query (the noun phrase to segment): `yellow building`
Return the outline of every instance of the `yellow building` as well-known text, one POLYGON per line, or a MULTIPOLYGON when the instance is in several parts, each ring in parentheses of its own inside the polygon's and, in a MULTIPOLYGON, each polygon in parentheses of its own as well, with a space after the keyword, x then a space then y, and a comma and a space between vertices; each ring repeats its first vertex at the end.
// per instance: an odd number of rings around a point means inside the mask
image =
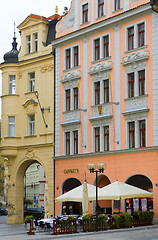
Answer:
POLYGON ((54 202, 52 201, 54 194, 54 165, 53 161, 54 117, 54 58, 51 43, 55 36, 55 25, 59 16, 56 14, 48 18, 43 17, 31 14, 18 26, 21 36, 21 46, 18 53, 15 33, 13 39, 12 50, 4 55, 4 61, 0 66, 2 73, 2 115, 1 154, 5 159, 5 164, 8 169, 8 173, 6 177, 8 181, 8 216, 7 223, 13 224, 23 222, 23 216, 24 180, 24 175, 28 167, 34 163, 38 163, 43 166, 46 176, 46 181, 48 185, 49 201, 49 210, 50 214, 54 214, 54 202))

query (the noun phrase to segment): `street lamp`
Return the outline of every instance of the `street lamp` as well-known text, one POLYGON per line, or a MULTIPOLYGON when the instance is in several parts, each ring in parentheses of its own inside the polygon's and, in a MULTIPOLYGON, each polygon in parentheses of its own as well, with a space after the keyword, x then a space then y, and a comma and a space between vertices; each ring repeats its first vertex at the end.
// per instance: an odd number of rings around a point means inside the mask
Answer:
POLYGON ((88 164, 88 168, 90 172, 90 173, 94 173, 95 171, 96 175, 96 230, 98 233, 98 173, 103 173, 105 169, 105 164, 103 163, 99 163, 98 162, 97 167, 96 169, 96 165, 92 163, 90 163, 88 164))
POLYGON ((150 4, 152 8, 152 10, 154 10, 157 14, 158 12, 158 0, 150 0, 150 4))

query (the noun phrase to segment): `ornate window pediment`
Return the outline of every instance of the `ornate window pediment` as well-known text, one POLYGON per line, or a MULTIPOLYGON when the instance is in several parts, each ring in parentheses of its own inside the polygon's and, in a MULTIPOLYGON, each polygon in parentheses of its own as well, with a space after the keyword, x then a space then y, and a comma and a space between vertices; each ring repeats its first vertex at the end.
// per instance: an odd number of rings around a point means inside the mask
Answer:
POLYGON ((106 61, 95 64, 92 64, 92 65, 89 70, 89 73, 90 75, 105 71, 111 70, 112 68, 113 63, 110 59, 109 61, 106 61))
POLYGON ((127 54, 126 55, 126 56, 122 58, 122 65, 134 64, 139 61, 146 60, 149 58, 150 51, 148 50, 144 51, 138 51, 133 53, 127 54))
POLYGON ((26 111, 28 115, 36 113, 35 112, 35 108, 38 104, 35 100, 31 99, 27 100, 22 106, 27 109, 26 110, 26 111))
POLYGON ((79 70, 75 70, 75 71, 68 72, 63 75, 62 78, 61 82, 65 82, 73 80, 80 79, 81 77, 81 73, 83 73, 79 70))

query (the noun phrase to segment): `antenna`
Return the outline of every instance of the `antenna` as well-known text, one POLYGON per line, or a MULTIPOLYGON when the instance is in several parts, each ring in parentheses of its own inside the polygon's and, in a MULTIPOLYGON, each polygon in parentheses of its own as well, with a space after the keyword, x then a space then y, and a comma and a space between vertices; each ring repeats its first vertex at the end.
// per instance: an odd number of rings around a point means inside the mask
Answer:
POLYGON ((14 21, 14 38, 16 38, 16 34, 15 27, 15 19, 14 21))

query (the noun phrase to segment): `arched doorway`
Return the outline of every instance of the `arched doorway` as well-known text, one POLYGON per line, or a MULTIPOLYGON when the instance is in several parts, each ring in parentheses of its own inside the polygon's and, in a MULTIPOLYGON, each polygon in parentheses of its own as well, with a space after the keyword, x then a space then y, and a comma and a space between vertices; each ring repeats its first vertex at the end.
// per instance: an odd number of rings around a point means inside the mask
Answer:
MULTIPOLYGON (((153 199, 151 198, 136 198, 132 199, 126 199, 125 204, 125 210, 131 214, 133 214, 134 211, 147 211, 145 210, 153 211, 153 199)), ((126 183, 131 185, 148 191, 153 192, 153 185, 150 179, 147 177, 143 175, 139 174, 132 176, 126 181, 126 183)))
POLYGON ((51 154, 49 156, 47 150, 43 151, 43 149, 26 149, 25 152, 25 156, 26 157, 22 158, 21 157, 24 152, 24 150, 20 152, 17 156, 13 158, 9 157, 8 164, 8 172, 6 177, 8 180, 8 214, 7 223, 12 224, 19 223, 23 223, 24 215, 24 176, 26 171, 32 164, 36 163, 43 166, 46 178, 46 182, 48 186, 48 193, 50 197, 49 200, 49 213, 53 215, 54 215, 54 203, 53 199, 54 195, 54 167, 52 159, 51 154))
MULTIPOLYGON (((65 215, 70 215, 74 214, 81 215, 82 213, 82 208, 81 203, 77 202, 63 202, 62 205, 62 214, 65 215)), ((65 181, 63 184, 62 190, 62 194, 67 192, 81 185, 81 183, 78 179, 74 178, 70 178, 66 180, 65 181)))
MULTIPOLYGON (((110 214, 112 213, 112 201, 110 200, 99 200, 98 203, 99 207, 98 211, 101 213, 110 214)), ((98 187, 100 187, 101 188, 106 186, 110 184, 111 183, 108 177, 104 175, 99 175, 98 178, 98 187)), ((93 212, 95 212, 96 203, 94 200, 93 205, 93 212)), ((94 185, 96 185, 96 180, 95 178, 94 185)))

